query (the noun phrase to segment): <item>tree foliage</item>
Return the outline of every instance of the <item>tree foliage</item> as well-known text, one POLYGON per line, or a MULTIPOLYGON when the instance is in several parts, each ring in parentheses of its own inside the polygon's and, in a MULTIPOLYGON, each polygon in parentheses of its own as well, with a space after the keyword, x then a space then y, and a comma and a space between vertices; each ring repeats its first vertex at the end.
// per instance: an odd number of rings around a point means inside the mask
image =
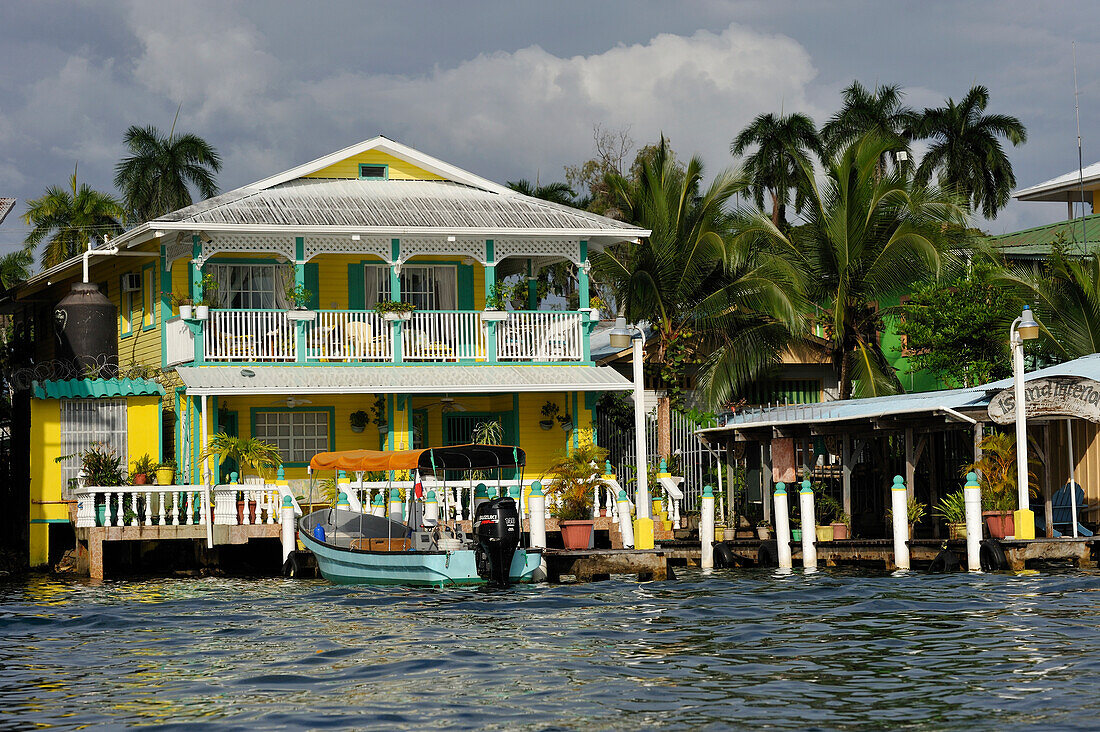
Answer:
POLYGON ((810 153, 824 154, 815 124, 810 118, 803 114, 779 115, 769 113, 759 115, 737 135, 731 144, 730 151, 735 156, 743 155, 751 146, 757 148, 744 159, 743 171, 750 182, 749 189, 757 206, 763 210, 765 194, 771 196, 772 222, 777 225, 786 222, 785 209, 789 203, 791 190, 795 190, 794 209, 800 212, 806 199, 807 189, 800 171, 800 161, 810 153))
POLYGON ((130 153, 117 164, 114 184, 123 194, 126 207, 135 221, 147 221, 192 204, 192 198, 190 186, 194 186, 202 198, 211 198, 219 193, 214 174, 221 169, 221 159, 215 149, 203 139, 193 134, 174 135, 174 122, 172 130, 164 137, 155 126, 140 127, 132 125, 125 134, 124 141, 130 153))
POLYGON ((43 268, 51 267, 84 252, 90 244, 97 245, 109 236, 121 233, 124 208, 113 196, 95 190, 86 184, 78 184, 75 168, 68 189, 57 186, 49 186, 42 197, 27 202, 28 208, 22 220, 33 228, 24 241, 25 250, 31 255, 45 241, 45 247, 39 256, 43 268))
POLYGON ((822 128, 821 135, 826 155, 830 157, 868 133, 874 134, 889 144, 880 162, 880 170, 884 170, 887 162, 896 164, 896 153, 909 150, 909 135, 919 120, 919 115, 903 103, 904 93, 898 85, 877 85, 870 91, 857 81, 853 81, 842 93, 842 106, 822 128))

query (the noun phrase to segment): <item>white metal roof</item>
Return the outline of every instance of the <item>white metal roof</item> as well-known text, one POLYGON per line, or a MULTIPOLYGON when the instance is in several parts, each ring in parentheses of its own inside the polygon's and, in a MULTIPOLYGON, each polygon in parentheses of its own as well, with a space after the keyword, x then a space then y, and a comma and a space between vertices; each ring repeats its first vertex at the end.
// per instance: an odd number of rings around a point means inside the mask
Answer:
POLYGON ((17 199, 9 197, 0 197, 0 223, 2 223, 13 208, 17 199))
POLYGON ((177 371, 191 395, 256 394, 286 394, 290 395, 346 393, 388 394, 510 393, 515 392, 609 391, 632 389, 632 383, 609 367, 540 365, 448 365, 360 366, 224 366, 178 367, 177 371))
POLYGON ((300 178, 268 188, 239 190, 198 203, 152 221, 152 225, 182 224, 216 231, 220 226, 243 227, 291 227, 297 230, 337 229, 367 233, 415 230, 419 232, 504 232, 529 235, 539 233, 608 235, 635 238, 649 234, 644 229, 599 215, 521 195, 507 195, 446 181, 325 179, 300 178))
MULTIPOLYGON (((1080 188, 1083 183, 1086 188, 1096 188, 1095 184, 1100 182, 1100 161, 1083 168, 1080 172, 1076 169, 1041 183, 1015 191, 1012 196, 1018 200, 1035 201, 1063 201, 1070 200, 1077 201, 1081 200, 1080 188)), ((1086 198, 1091 202, 1091 196, 1086 198)))

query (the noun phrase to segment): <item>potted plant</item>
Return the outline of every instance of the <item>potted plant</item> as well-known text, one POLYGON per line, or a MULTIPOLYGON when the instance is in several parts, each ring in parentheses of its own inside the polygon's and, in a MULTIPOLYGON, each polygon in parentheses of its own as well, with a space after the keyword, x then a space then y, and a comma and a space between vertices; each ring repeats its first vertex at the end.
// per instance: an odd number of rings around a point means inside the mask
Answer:
MULTIPOLYGON (((914 525, 919 522, 925 517, 928 506, 918 501, 914 497, 908 499, 906 506, 907 520, 907 540, 912 540, 914 536, 914 525)), ((893 526, 893 518, 892 509, 886 509, 887 524, 893 526)))
MULTIPOLYGON (((202 459, 206 460, 217 454, 219 466, 231 457, 242 469, 247 466, 262 474, 267 471, 275 469, 282 465, 282 459, 276 446, 253 437, 242 437, 220 432, 211 438, 202 454, 202 459)), ((243 492, 238 492, 237 499, 238 523, 243 523, 245 500, 243 492)), ((256 501, 248 501, 248 507, 251 520, 255 522, 256 501)))
POLYGON ((556 419, 563 431, 568 432, 572 430, 574 426, 572 416, 567 411, 567 413, 557 416, 556 419))
POLYGON ((202 277, 200 281, 203 293, 203 297, 195 306, 195 318, 199 320, 207 320, 209 317, 209 311, 210 307, 216 307, 219 301, 218 296, 219 285, 217 279, 211 274, 207 274, 202 277))
POLYGON ((549 495, 553 500, 553 514, 558 520, 565 549, 587 549, 591 542, 594 524, 592 503, 595 490, 602 482, 602 478, 592 466, 602 464, 606 459, 608 451, 595 445, 590 440, 568 452, 562 453, 547 470, 544 476, 549 495))
POLYGON ((133 463, 133 469, 130 477, 132 485, 145 485, 150 483, 150 478, 154 477, 158 466, 147 453, 144 454, 133 463))
POLYGON ((180 318, 186 320, 192 319, 193 315, 193 299, 188 295, 171 295, 172 302, 178 309, 180 318))
POLYGON ((560 410, 559 406, 555 403, 548 400, 541 409, 541 413, 543 418, 539 423, 540 428, 545 431, 550 430, 560 410))
POLYGON ((950 540, 967 539, 967 533, 965 519, 965 504, 964 491, 960 490, 942 497, 936 506, 933 515, 944 520, 947 524, 950 540))
POLYGON ((388 433, 388 422, 386 400, 384 396, 380 395, 376 397, 372 410, 374 413, 373 421, 378 430, 379 434, 384 434, 388 433))
POLYGON ((316 312, 308 310, 308 306, 313 295, 313 293, 302 284, 297 284, 293 286, 288 286, 286 293, 288 301, 292 304, 292 309, 287 312, 287 319, 293 321, 306 321, 316 319, 316 312))
POLYGON ((506 299, 504 288, 499 284, 494 284, 488 288, 486 292, 485 307, 481 315, 483 321, 502 321, 507 319, 508 315, 506 308, 506 299))
MULTIPOLYGON (((106 487, 119 486, 124 483, 125 477, 120 457, 112 450, 102 443, 96 442, 81 454, 81 465, 84 476, 84 485, 97 487, 101 486, 106 487)), ((103 494, 97 494, 95 498, 96 504, 96 526, 107 526, 107 508, 103 494)))
MULTIPOLYGON (((1015 535, 1015 529, 1013 512, 1018 500, 1016 442, 1014 434, 994 434, 985 435, 980 444, 982 455, 981 459, 963 468, 962 475, 971 472, 978 473, 981 490, 983 517, 991 537, 1000 539, 1015 535)), ((1029 484, 1035 486, 1037 481, 1030 467, 1038 464, 1037 460, 1029 459, 1029 484)))
POLYGON ((762 541, 770 540, 772 529, 771 523, 764 518, 757 523, 756 528, 757 537, 762 541))
POLYGON ((406 321, 411 319, 412 313, 415 309, 415 305, 406 302, 398 301, 386 301, 377 303, 374 308, 376 313, 381 314, 386 321, 393 321, 402 320, 406 321))
POLYGON ((170 458, 158 466, 155 473, 156 481, 156 485, 173 485, 175 474, 176 465, 174 459, 170 458))
POLYGON ((833 523, 842 510, 840 504, 830 495, 824 492, 823 487, 819 485, 814 487, 816 492, 814 505, 816 538, 818 542, 828 542, 834 540, 835 534, 833 523))
POLYGON ((362 433, 370 419, 369 414, 363 410, 358 410, 350 414, 350 428, 353 433, 362 433))
POLYGON ((831 525, 833 529, 833 536, 834 540, 845 540, 850 538, 851 534, 850 526, 851 520, 849 515, 842 510, 839 510, 831 525))
POLYGON ((801 516, 800 506, 798 500, 798 495, 796 492, 794 495, 795 500, 789 503, 789 522, 791 537, 792 541, 798 542, 802 541, 801 516))
POLYGON ((715 523, 714 530, 714 541, 718 542, 725 540, 726 529, 726 525, 724 522, 720 521, 715 523))

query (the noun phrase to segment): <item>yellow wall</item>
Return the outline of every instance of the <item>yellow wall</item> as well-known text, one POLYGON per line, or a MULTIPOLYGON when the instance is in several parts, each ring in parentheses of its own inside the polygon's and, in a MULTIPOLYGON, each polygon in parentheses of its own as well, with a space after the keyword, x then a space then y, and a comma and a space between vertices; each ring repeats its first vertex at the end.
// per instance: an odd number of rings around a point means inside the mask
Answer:
POLYGON ((359 164, 385 164, 389 166, 389 179, 394 180, 443 180, 442 177, 424 170, 410 163, 380 151, 372 150, 336 163, 304 177, 311 178, 332 178, 359 179, 359 164))
MULTIPOLYGON (((48 524, 41 521, 69 521, 68 504, 55 503, 62 500, 62 469, 55 459, 61 455, 61 435, 60 400, 31 399, 30 452, 30 521, 30 566, 45 565, 48 559, 48 524)), ((159 396, 127 398, 127 425, 129 436, 127 447, 131 463, 146 452, 156 461, 160 452, 161 430, 159 396)))

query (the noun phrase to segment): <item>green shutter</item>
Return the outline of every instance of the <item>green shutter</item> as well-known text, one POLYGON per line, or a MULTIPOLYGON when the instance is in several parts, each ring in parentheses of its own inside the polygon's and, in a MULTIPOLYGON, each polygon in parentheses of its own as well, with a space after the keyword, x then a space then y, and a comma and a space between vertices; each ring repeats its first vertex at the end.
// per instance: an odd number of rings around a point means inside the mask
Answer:
POLYGON ((457 306, 458 310, 470 311, 474 310, 474 269, 472 265, 459 265, 457 269, 457 306))
POLYGON ((308 263, 304 265, 304 283, 306 288, 310 291, 311 295, 309 303, 309 308, 315 310, 320 309, 319 276, 318 263, 308 263))
POLYGON ((348 276, 348 310, 362 310, 365 308, 364 279, 365 277, 363 265, 360 263, 347 264, 348 276))

